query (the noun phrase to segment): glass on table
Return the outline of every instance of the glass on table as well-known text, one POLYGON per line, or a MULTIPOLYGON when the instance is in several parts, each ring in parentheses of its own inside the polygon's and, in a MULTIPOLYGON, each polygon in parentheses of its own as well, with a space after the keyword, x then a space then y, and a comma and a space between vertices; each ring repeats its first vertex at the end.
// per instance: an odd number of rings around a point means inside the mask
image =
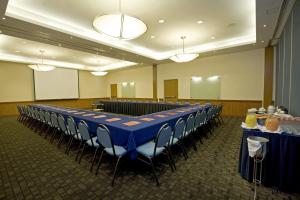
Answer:
POLYGON ((272 131, 273 131, 273 132, 278 130, 279 126, 279 121, 277 117, 272 116, 268 118, 267 117, 266 123, 265 125, 267 130, 272 131))
POLYGON ((256 120, 257 122, 256 117, 256 113, 248 110, 248 112, 246 118, 246 122, 245 120, 246 125, 248 128, 252 128, 256 127, 256 123, 257 125, 256 120))

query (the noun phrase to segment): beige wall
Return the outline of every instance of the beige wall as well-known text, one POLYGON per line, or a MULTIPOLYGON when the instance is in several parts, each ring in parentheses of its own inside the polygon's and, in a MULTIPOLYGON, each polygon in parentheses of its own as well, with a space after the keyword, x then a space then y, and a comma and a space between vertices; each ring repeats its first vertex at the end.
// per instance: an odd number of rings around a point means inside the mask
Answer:
MULTIPOLYGON (((34 101, 34 91, 33 76, 33 72, 26 64, 7 62, 0 62, 0 102, 30 101, 34 101)), ((106 89, 106 82, 105 77, 98 77, 93 75, 86 71, 79 71, 79 86, 80 98, 95 98, 106 97, 107 92, 106 89)))
MULTIPOLYGON (((264 59, 264 49, 257 49, 255 50, 247 51, 201 58, 191 62, 181 64, 172 62, 172 63, 158 65, 157 71, 158 75, 158 96, 163 99, 163 80, 171 79, 175 78, 179 79, 179 98, 190 98, 190 80, 192 76, 199 76, 206 77, 218 74, 221 78, 221 99, 238 100, 261 100, 263 95, 264 59)), ((80 98, 89 98, 110 97, 110 84, 126 82, 135 82, 136 94, 137 98, 153 98, 153 81, 152 66, 136 67, 132 69, 125 69, 117 71, 110 71, 105 77, 97 77, 92 75, 86 71, 79 71, 79 80, 80 98)), ((30 101, 34 100, 33 73, 25 64, 20 64, 8 62, 0 62, 0 102, 26 101, 30 101)), ((121 87, 118 87, 118 97, 121 97, 121 87)))
POLYGON ((107 94, 106 87, 106 78, 101 76, 95 76, 90 73, 91 72, 85 71, 79 71, 79 84, 80 98, 95 98, 106 97, 106 92, 107 94))
POLYGON ((10 62, 0 62, 0 102, 26 101, 32 101, 34 98, 33 75, 33 71, 29 68, 22 64, 10 62))
POLYGON ((106 77, 107 83, 107 96, 110 97, 110 84, 118 84, 118 97, 121 97, 121 83, 124 82, 135 82, 136 93, 136 98, 152 98, 153 96, 153 75, 152 66, 145 66, 147 67, 142 67, 131 69, 127 69, 116 71, 110 71, 106 77))
POLYGON ((263 96, 264 70, 264 49, 255 49, 257 50, 246 51, 235 53, 200 58, 188 63, 171 63, 158 65, 158 97, 163 98, 164 85, 163 81, 169 79, 179 79, 179 98, 190 98, 190 80, 192 76, 198 76, 207 77, 215 75, 219 75, 221 78, 221 99, 226 100, 262 100, 263 96))

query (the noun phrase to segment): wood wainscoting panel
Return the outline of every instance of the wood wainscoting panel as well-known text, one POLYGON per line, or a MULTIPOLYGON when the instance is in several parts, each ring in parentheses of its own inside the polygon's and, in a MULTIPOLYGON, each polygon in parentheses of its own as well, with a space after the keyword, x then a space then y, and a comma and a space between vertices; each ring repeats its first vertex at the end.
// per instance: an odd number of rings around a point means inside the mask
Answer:
POLYGON ((178 101, 184 103, 182 102, 198 103, 203 104, 208 103, 212 103, 213 105, 222 104, 223 104, 223 110, 222 115, 227 116, 235 116, 242 117, 246 116, 248 108, 257 108, 261 107, 262 103, 262 101, 256 100, 212 100, 206 99, 208 100, 198 99, 179 99, 178 101))
MULTIPOLYGON (((91 109, 92 107, 92 103, 97 100, 108 100, 111 98, 92 98, 90 99, 82 99, 60 100, 34 101, 18 102, 14 102, 0 103, 0 116, 4 116, 17 115, 18 113, 16 105, 21 104, 27 105, 30 104, 43 104, 54 105, 58 106, 74 108, 91 109)), ((223 104, 223 111, 222 115, 227 116, 232 116, 243 117, 246 115, 248 108, 258 108, 262 106, 262 101, 248 100, 218 100, 188 99, 178 99, 178 102, 188 102, 193 104, 196 103, 204 104, 209 102, 215 105, 219 104, 223 104)), ((154 101, 154 98, 117 98, 124 100, 145 101, 154 101)))
POLYGON ((0 105, 0 116, 6 116, 17 115, 18 113, 17 107, 16 106, 20 104, 24 105, 35 104, 41 104, 54 105, 58 106, 74 108, 91 109, 91 105, 95 100, 104 99, 109 99, 107 98, 93 98, 89 99, 79 99, 59 100, 50 100, 34 101, 30 101, 10 102, 1 102, 0 105))

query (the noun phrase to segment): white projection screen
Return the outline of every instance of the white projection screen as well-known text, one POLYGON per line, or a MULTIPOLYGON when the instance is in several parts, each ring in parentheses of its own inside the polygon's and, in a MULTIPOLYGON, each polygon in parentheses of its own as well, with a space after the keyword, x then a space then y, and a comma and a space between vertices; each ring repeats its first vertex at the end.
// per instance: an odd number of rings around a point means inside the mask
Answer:
POLYGON ((36 71, 34 69, 34 77, 35 95, 35 99, 38 100, 62 99, 75 99, 79 98, 79 89, 78 74, 78 70, 71 69, 57 68, 54 70, 46 72, 36 71))

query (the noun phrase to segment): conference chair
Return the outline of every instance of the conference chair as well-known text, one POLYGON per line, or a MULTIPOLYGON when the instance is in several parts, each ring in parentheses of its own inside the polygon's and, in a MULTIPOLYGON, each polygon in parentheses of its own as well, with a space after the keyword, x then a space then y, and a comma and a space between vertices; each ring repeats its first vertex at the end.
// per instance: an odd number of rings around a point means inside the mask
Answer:
POLYGON ((23 112, 21 108, 21 105, 16 105, 17 109, 19 114, 17 120, 20 122, 22 122, 22 119, 24 115, 23 116, 23 112))
POLYGON ((194 129, 194 133, 198 133, 200 137, 199 136, 201 144, 203 144, 199 130, 201 125, 201 115, 200 110, 198 110, 195 116, 194 129))
MULTIPOLYGON (((90 133, 89 128, 87 124, 84 120, 81 120, 78 124, 78 129, 81 136, 81 140, 78 152, 77 153, 75 160, 77 161, 79 155, 79 158, 78 163, 80 164, 86 145, 90 146, 88 147, 98 148, 99 146, 100 145, 96 142, 97 138, 98 137, 92 137, 92 135, 90 133)), ((92 167, 94 163, 95 155, 94 155, 90 169, 92 169, 92 167)))
POLYGON ((44 117, 46 126, 45 131, 45 139, 48 134, 52 126, 51 121, 51 117, 50 113, 46 110, 45 112, 44 110, 44 117))
POLYGON ((64 139, 69 136, 70 136, 69 130, 68 129, 66 125, 66 123, 64 118, 60 113, 58 116, 58 123, 61 133, 58 143, 58 148, 60 148, 60 146, 63 141, 63 139, 64 139))
POLYGON ((45 111, 41 109, 39 111, 40 125, 38 129, 39 134, 42 135, 43 131, 45 131, 45 129, 47 125, 47 123, 45 119, 45 111))
POLYGON ((224 104, 219 104, 218 107, 217 118, 220 124, 224 123, 224 121, 222 117, 223 105, 224 104))
MULTIPOLYGON (((97 129, 97 138, 100 144, 104 147, 102 150, 97 166, 95 174, 96 176, 98 173, 98 171, 100 167, 103 155, 103 153, 105 153, 118 159, 117 160, 114 169, 113 177, 111 185, 112 185, 113 187, 116 176, 119 164, 120 161, 123 156, 127 154, 127 150, 124 147, 120 146, 114 145, 113 138, 112 140, 111 134, 109 130, 105 125, 101 124, 100 124, 97 129)), ((99 148, 97 148, 95 152, 95 156, 96 155, 99 148)))
POLYGON ((57 135, 58 132, 59 134, 60 128, 58 124, 58 121, 56 113, 52 112, 51 115, 51 122, 53 130, 51 136, 50 143, 53 143, 54 140, 56 135, 57 135))
POLYGON ((160 184, 156 172, 155 167, 153 163, 153 159, 163 153, 168 157, 168 162, 172 172, 174 172, 173 165, 170 152, 168 147, 172 135, 172 131, 171 127, 167 124, 164 124, 160 129, 154 141, 151 141, 144 144, 138 147, 137 148, 137 152, 144 157, 138 157, 138 159, 152 167, 153 174, 154 174, 157 186, 160 184), (145 158, 147 159, 142 159, 145 158))
MULTIPOLYGON (((177 145, 179 146, 186 160, 188 157, 187 153, 186 151, 182 140, 183 140, 185 132, 185 125, 186 127, 185 121, 181 118, 179 118, 176 123, 174 129, 172 136, 170 140, 170 147, 177 145)), ((176 170, 176 166, 174 161, 174 167, 176 170)))
POLYGON ((68 143, 66 151, 66 154, 68 154, 71 148, 72 144, 74 140, 74 139, 80 141, 82 140, 82 138, 79 132, 75 122, 73 118, 74 117, 68 116, 67 121, 67 127, 71 136, 68 143))
POLYGON ((201 129, 203 130, 203 128, 207 130, 206 131, 204 131, 203 132, 207 140, 208 138, 207 131, 209 131, 206 125, 207 125, 207 114, 204 108, 200 113, 200 118, 199 116, 200 120, 198 121, 200 121, 198 129, 198 131, 201 135, 201 129))
POLYGON ((186 126, 184 138, 185 136, 185 138, 190 137, 191 139, 194 150, 197 151, 197 149, 196 145, 195 140, 192 134, 194 131, 195 118, 194 118, 193 114, 190 114, 186 122, 186 126))

